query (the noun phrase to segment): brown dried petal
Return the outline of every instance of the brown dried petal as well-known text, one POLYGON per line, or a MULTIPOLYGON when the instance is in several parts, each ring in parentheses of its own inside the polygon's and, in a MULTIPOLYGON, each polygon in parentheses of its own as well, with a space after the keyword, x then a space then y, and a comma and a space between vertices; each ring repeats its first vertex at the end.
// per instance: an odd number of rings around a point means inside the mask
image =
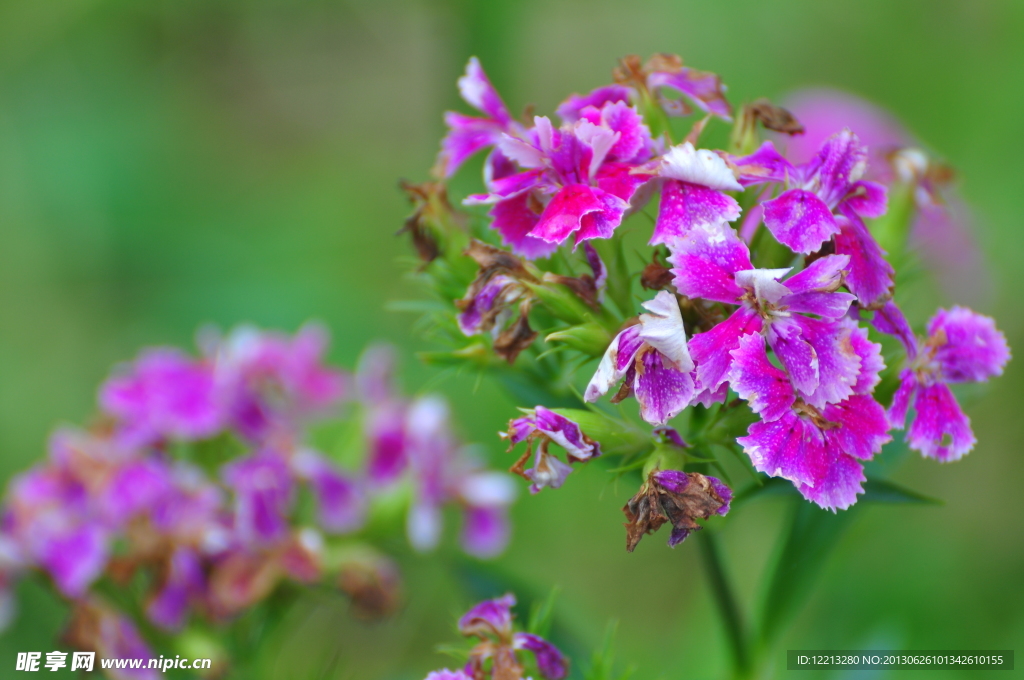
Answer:
POLYGON ((399 230, 399 234, 409 232, 418 255, 423 262, 429 262, 440 256, 440 248, 435 230, 441 228, 442 224, 456 222, 454 209, 448 200, 446 186, 441 182, 428 182, 413 184, 402 180, 400 186, 414 206, 414 212, 405 222, 403 228, 399 230))
POLYGON ((423 224, 423 212, 418 210, 405 221, 403 228, 397 234, 408 232, 411 236, 413 244, 419 258, 427 264, 440 256, 440 247, 435 237, 429 228, 423 224))
POLYGON ((522 259, 510 252, 478 240, 474 238, 463 253, 475 260, 482 270, 478 278, 488 279, 496 273, 505 273, 513 277, 533 281, 534 277, 526 269, 522 259))
POLYGON ((567 287, 571 290, 587 304, 595 309, 600 309, 600 304, 598 300, 598 288, 592 275, 584 274, 578 277, 571 277, 549 273, 545 273, 543 280, 546 282, 550 282, 563 285, 567 287))
POLYGON ((638 493, 622 509, 628 521, 625 525, 627 532, 627 551, 632 552, 644 535, 655 532, 667 522, 677 529, 691 531, 702 529, 695 519, 706 519, 717 512, 726 502, 717 494, 708 478, 699 473, 686 473, 688 484, 678 493, 658 484, 653 471, 638 493))
POLYGON ((625 525, 627 532, 627 551, 632 552, 645 534, 652 533, 658 530, 664 523, 668 521, 668 517, 661 513, 656 493, 651 485, 645 484, 638 493, 622 509, 628 520, 625 525))
POLYGON ((531 345, 538 335, 530 326, 527 317, 528 305, 521 305, 520 313, 516 320, 496 337, 493 344, 495 352, 510 364, 514 363, 519 353, 531 345))
POLYGON ((648 264, 641 273, 640 281, 643 288, 649 290, 662 290, 668 288, 673 283, 673 276, 670 269, 664 266, 655 260, 648 264))
POLYGON ((282 568, 273 554, 262 555, 235 553, 217 565, 210 576, 210 607, 216 617, 228 617, 264 599, 275 587, 282 575, 282 568))
POLYGON ((767 98, 761 98, 749 105, 750 113, 755 120, 759 120, 766 129, 791 135, 803 134, 805 128, 788 109, 772 104, 767 98))
POLYGON ((613 69, 613 79, 616 83, 641 88, 646 88, 646 75, 644 71, 642 59, 637 55, 627 55, 619 60, 619 66, 613 69))
POLYGON ((338 580, 339 588, 350 597, 353 609, 357 616, 364 619, 379 619, 395 613, 400 607, 402 600, 402 585, 400 572, 394 562, 383 557, 356 559, 342 565, 338 580))
POLYGON ((683 69, 683 61, 678 55, 667 53, 656 53, 648 60, 643 69, 646 74, 657 72, 675 73, 683 69))

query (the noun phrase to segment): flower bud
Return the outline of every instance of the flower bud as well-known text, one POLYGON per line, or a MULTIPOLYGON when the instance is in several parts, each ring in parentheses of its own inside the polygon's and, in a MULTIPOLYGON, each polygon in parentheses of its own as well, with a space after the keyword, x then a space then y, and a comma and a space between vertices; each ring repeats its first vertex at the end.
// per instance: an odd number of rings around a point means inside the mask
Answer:
POLYGON ((559 342, 590 356, 601 357, 612 340, 611 334, 602 326, 593 322, 570 327, 547 335, 545 339, 548 342, 559 342))
POLYGON ((549 312, 557 318, 571 324, 578 324, 585 323, 593 319, 595 315, 593 310, 575 293, 569 288, 560 284, 547 283, 546 285, 524 282, 526 286, 549 312))

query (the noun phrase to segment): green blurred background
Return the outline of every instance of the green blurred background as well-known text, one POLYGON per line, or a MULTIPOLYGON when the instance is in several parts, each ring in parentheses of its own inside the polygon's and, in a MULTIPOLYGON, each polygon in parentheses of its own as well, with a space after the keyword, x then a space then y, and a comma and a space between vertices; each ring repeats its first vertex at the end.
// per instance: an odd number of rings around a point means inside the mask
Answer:
MULTIPOLYGON (((324 320, 334 332, 333 359, 350 366, 368 339, 387 338, 402 347, 410 390, 431 383, 431 372, 415 362, 410 316, 384 311, 386 301, 418 294, 401 275, 407 244, 393 237, 408 209, 396 181, 425 179, 437 148, 443 109, 461 107, 454 84, 468 56, 476 53, 514 111, 531 102, 546 114, 567 94, 605 84, 618 56, 676 51, 691 65, 722 74, 734 103, 814 84, 846 88, 885 104, 956 168, 977 217, 977 238, 991 265, 995 293, 980 309, 996 316, 1012 347, 1024 346, 1024 255, 1019 202, 1023 194, 1024 4, 1018 1, 700 2, 393 0, 258 2, 251 0, 26 0, 0 3, 0 472, 3 482, 40 455, 54 423, 86 421, 94 407, 95 388, 112 365, 150 344, 190 345, 198 325, 246 322, 292 330, 310 317, 324 320)), ((968 406, 980 443, 970 456, 953 466, 908 459, 894 477, 924 493, 946 499, 943 507, 867 507, 830 561, 806 608, 782 639, 774 664, 784 674, 786 648, 1020 649, 1024 636, 1024 513, 1021 399, 1024 369, 1019 362, 968 406)), ((515 542, 496 568, 538 594, 560 584, 559 616, 569 636, 596 646, 608 619, 618 619, 620 656, 637 664, 636 679, 715 678, 726 666, 724 640, 691 542, 671 552, 660 535, 625 554, 619 507, 635 490, 609 484, 600 469, 589 469, 560 491, 522 500, 515 509, 515 542)), ((260 652, 265 678, 317 677, 417 679, 448 661, 433 646, 455 640, 453 618, 470 598, 449 550, 432 557, 403 557, 409 604, 396 621, 367 625, 353 622, 342 598, 304 601, 260 652)), ((750 601, 783 519, 782 505, 768 500, 748 507, 721 535, 745 601, 750 601)), ((453 399, 465 436, 487 443, 495 464, 509 464, 494 436, 515 406, 495 389, 466 378, 432 384, 453 399)), ((13 669, 14 651, 51 648, 63 614, 53 603, 28 588, 14 630, 0 640, 0 665, 13 669)))

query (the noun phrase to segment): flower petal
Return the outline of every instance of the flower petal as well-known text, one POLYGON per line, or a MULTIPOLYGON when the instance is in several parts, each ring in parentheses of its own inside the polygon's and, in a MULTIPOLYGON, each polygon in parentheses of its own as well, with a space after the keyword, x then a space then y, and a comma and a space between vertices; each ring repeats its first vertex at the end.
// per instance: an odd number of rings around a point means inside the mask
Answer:
POLYGON ((605 353, 595 373, 585 391, 584 398, 586 402, 593 402, 608 391, 611 387, 621 379, 630 365, 642 342, 639 338, 639 326, 635 325, 621 331, 612 341, 605 353))
POLYGON ((784 182, 795 173, 793 166, 784 156, 777 151, 772 141, 765 141, 754 153, 747 156, 730 158, 739 171, 738 181, 745 187, 766 182, 784 182))
POLYGON ((671 254, 668 259, 673 266, 674 283, 680 293, 691 298, 702 298, 734 305, 746 293, 734 280, 735 272, 752 269, 748 248, 730 226, 722 224, 696 227, 685 234, 682 239, 670 245, 671 254))
POLYGON ((723 158, 713 151, 706 149, 697 150, 690 141, 671 147, 662 157, 659 173, 662 177, 721 191, 742 191, 743 188, 723 158))
POLYGON ((777 420, 790 411, 795 401, 795 393, 787 374, 770 363, 767 356, 765 340, 760 334, 753 333, 743 337, 740 341, 738 347, 731 352, 733 360, 728 379, 733 390, 743 399, 747 401, 752 411, 760 416, 765 422, 777 420))
POLYGON ((538 405, 535 410, 535 425, 537 429, 547 435, 555 443, 562 447, 573 459, 584 460, 600 455, 600 449, 593 443, 587 442, 578 424, 561 415, 542 406, 538 405))
POLYGON ((824 437, 819 428, 808 420, 790 411, 780 419, 769 422, 757 421, 748 428, 748 436, 736 439, 751 459, 755 469, 773 477, 781 477, 798 484, 812 486, 828 474, 828 462, 824 437))
POLYGON ((837 253, 850 255, 850 261, 846 284, 864 306, 872 305, 889 294, 893 286, 893 267, 884 259, 884 253, 859 218, 839 218, 840 233, 835 237, 835 248, 837 253))
POLYGON ((558 245, 530 235, 541 217, 531 209, 531 193, 524 192, 505 200, 497 202, 488 214, 492 219, 491 227, 500 233, 503 244, 510 247, 514 253, 531 260, 548 257, 557 250, 558 245))
POLYGON ((716 74, 686 67, 654 72, 648 75, 646 84, 651 91, 661 88, 669 88, 677 90, 687 96, 693 104, 703 110, 731 122, 731 107, 725 97, 725 88, 716 74))
POLYGON ((971 428, 969 418, 964 414, 950 388, 941 382, 928 386, 919 386, 917 390, 914 405, 916 413, 914 420, 907 432, 906 439, 912 449, 919 451, 926 457, 945 462, 958 460, 972 449, 976 440, 971 428))
POLYGON ((818 357, 814 348, 802 335, 802 327, 795 319, 775 320, 770 326, 767 340, 787 372, 794 387, 803 395, 812 394, 818 387, 820 378, 818 357))
POLYGON ((653 347, 674 364, 676 369, 685 372, 693 371, 694 366, 686 342, 685 330, 677 299, 673 294, 667 291, 661 291, 652 299, 641 304, 649 313, 640 315, 640 329, 639 336, 644 342, 653 347))
POLYGON ((837 403, 852 395, 861 372, 861 361, 850 339, 850 331, 848 327, 836 322, 799 317, 796 322, 800 327, 802 339, 812 347, 817 361, 818 383, 812 392, 800 390, 806 402, 820 409, 828 403, 837 403))
POLYGON ((950 311, 940 309, 928 324, 929 337, 940 341, 934 355, 941 368, 943 379, 948 382, 982 382, 991 377, 1001 375, 1010 355, 1005 337, 996 327, 993 319, 962 307, 953 307, 950 311))
POLYGON ((694 384, 692 375, 688 372, 665 365, 662 355, 654 350, 644 353, 641 359, 643 370, 638 369, 634 385, 635 395, 641 407, 641 417, 647 422, 654 425, 662 425, 679 413, 690 404, 694 393, 694 384))
POLYGON ((806 255, 819 250, 824 242, 839 232, 839 228, 829 206, 812 192, 800 189, 791 189, 762 204, 764 211, 764 223, 778 241, 795 252, 806 255))
POLYGON ((860 359, 860 371, 853 387, 854 394, 871 394, 881 380, 880 372, 886 368, 882 355, 882 344, 870 342, 867 329, 859 327, 852 319, 847 318, 839 322, 850 331, 849 339, 853 350, 860 359))
POLYGON ((541 675, 548 680, 562 680, 568 676, 569 668, 568 660, 553 644, 534 634, 518 632, 513 635, 513 648, 528 650, 534 654, 538 669, 541 675))
POLYGON ((501 597, 481 602, 474 606, 461 617, 458 623, 459 632, 465 636, 477 636, 485 639, 489 635, 496 635, 504 637, 512 630, 512 615, 511 608, 516 605, 516 597, 510 593, 501 597))
POLYGON ((691 183, 672 180, 667 180, 663 184, 658 216, 649 245, 665 243, 671 244, 696 228, 714 226, 737 219, 740 215, 740 208, 735 199, 716 190, 691 183))
POLYGON ((503 125, 508 125, 512 120, 504 104, 489 80, 481 66, 476 56, 469 58, 464 75, 458 79, 457 84, 461 96, 469 105, 486 114, 503 125))
POLYGON ((505 549, 509 543, 511 532, 510 524, 507 515, 507 508, 503 506, 467 506, 463 514, 463 522, 460 539, 460 543, 464 551, 468 554, 481 559, 488 559, 500 555, 505 549))
POLYGON ((630 94, 629 88, 621 85, 610 85, 595 89, 586 95, 572 94, 557 107, 556 112, 565 123, 573 123, 581 117, 581 111, 588 107, 594 107, 600 109, 606 104, 612 102, 628 102, 630 94))
POLYGON ((731 351, 738 347, 742 337, 748 334, 760 332, 763 324, 759 316, 750 308, 743 306, 736 310, 730 317, 703 333, 696 334, 689 340, 688 347, 695 362, 697 379, 702 389, 715 392, 727 378, 732 361, 731 351))
POLYGON ((829 463, 823 476, 817 480, 813 486, 802 484, 797 485, 798 490, 807 499, 826 509, 833 511, 847 509, 856 502, 858 494, 863 493, 863 484, 866 480, 862 465, 853 458, 835 451, 830 451, 834 456, 829 463))
POLYGON ((840 426, 826 431, 826 439, 829 443, 839 447, 845 453, 862 460, 869 460, 876 454, 880 453, 884 445, 893 439, 888 433, 890 425, 884 409, 869 395, 854 395, 841 403, 828 405, 821 414, 830 422, 836 423, 840 426))

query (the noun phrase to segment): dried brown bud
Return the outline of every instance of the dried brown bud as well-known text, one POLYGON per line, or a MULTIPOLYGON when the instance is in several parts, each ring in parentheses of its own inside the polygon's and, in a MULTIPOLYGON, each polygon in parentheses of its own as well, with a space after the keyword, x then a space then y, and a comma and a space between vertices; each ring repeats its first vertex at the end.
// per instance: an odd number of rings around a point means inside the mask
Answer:
POLYGON ((511 645, 486 640, 475 646, 470 653, 467 669, 473 680, 523 680, 523 668, 520 664, 511 645), (489 674, 485 666, 486 660, 491 660, 489 674))
POLYGON ((745 107, 752 119, 751 123, 759 120, 766 129, 791 135, 804 134, 805 127, 786 109, 773 104, 767 98, 761 98, 745 107))
POLYGON ((514 363, 519 353, 531 345, 538 335, 530 326, 528 320, 529 302, 520 305, 519 315, 515 321, 495 338, 493 344, 495 352, 510 364, 514 363))
POLYGON ((698 473, 689 473, 672 470, 660 470, 652 472, 640 490, 622 509, 628 520, 625 524, 627 531, 627 551, 632 552, 644 535, 657 531, 663 524, 670 523, 673 528, 669 541, 669 546, 674 546, 686 538, 690 532, 702 528, 694 519, 706 519, 715 514, 726 514, 731 496, 731 491, 717 480, 698 473))
POLYGON ((642 288, 649 290, 662 290, 671 286, 674 278, 669 268, 657 261, 657 256, 656 254, 654 260, 645 267, 641 274, 640 281, 642 288))
POLYGON ((402 582, 398 566, 391 560, 381 555, 371 555, 345 562, 340 569, 338 581, 339 588, 350 597, 353 609, 357 616, 366 619, 379 619, 393 614, 398 611, 402 601, 402 582))
POLYGON ((676 73, 683 69, 683 62, 680 56, 668 53, 657 53, 650 57, 644 67, 645 74, 656 72, 676 73))
POLYGON ((598 299, 599 290, 593 276, 586 274, 581 275, 577 277, 572 277, 554 274, 549 272, 544 274, 543 281, 564 285, 571 290, 587 304, 595 309, 600 309, 601 305, 598 299))
POLYGON ((644 70, 642 59, 637 55, 627 55, 619 60, 619 66, 612 70, 613 80, 617 83, 635 87, 646 88, 646 74, 644 70))
POLYGON ((209 603, 212 614, 218 618, 227 618, 243 610, 264 599, 275 587, 283 575, 283 571, 277 559, 271 554, 263 555, 235 553, 216 565, 209 576, 209 603))
POLYGON ((480 274, 477 278, 485 281, 495 274, 503 273, 513 277, 533 281, 537 280, 527 270, 522 259, 511 252, 486 243, 474 238, 464 252, 465 255, 473 259, 480 267, 480 274))
POLYGON ((420 259, 428 263, 440 256, 441 250, 438 238, 444 225, 457 223, 456 214, 448 199, 446 186, 441 182, 427 182, 416 184, 400 181, 400 187, 406 193, 415 210, 406 220, 403 227, 397 233, 410 233, 415 248, 420 259))

